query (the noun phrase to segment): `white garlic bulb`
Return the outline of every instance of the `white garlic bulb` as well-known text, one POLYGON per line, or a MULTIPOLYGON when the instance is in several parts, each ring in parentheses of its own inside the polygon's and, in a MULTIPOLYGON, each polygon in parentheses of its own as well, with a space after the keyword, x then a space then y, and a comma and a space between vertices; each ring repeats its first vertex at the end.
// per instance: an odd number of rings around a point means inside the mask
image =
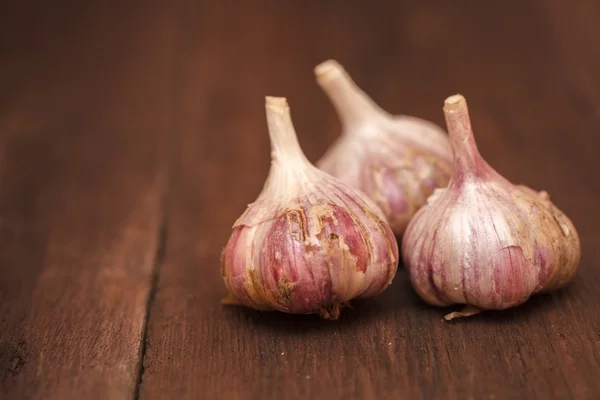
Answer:
POLYGON ((222 275, 230 296, 228 301, 261 310, 277 310, 290 313, 316 313, 327 319, 337 319, 342 305, 353 299, 375 296, 389 286, 396 272, 399 259, 397 242, 381 211, 363 194, 313 166, 304 155, 299 145, 285 98, 266 97, 266 110, 272 149, 272 163, 268 178, 260 195, 234 224, 232 234, 222 254, 222 275))
POLYGON ((466 304, 464 311, 447 314, 446 319, 472 315, 483 309, 504 309, 524 303, 532 294, 561 288, 575 275, 581 255, 580 242, 576 229, 571 222, 550 200, 546 192, 537 192, 525 186, 513 185, 492 168, 480 155, 473 136, 466 100, 460 94, 445 99, 444 110, 455 161, 455 171, 446 189, 438 189, 411 221, 405 233, 402 244, 402 252, 405 266, 409 272, 412 283, 417 292, 427 303, 438 306, 466 304))
POLYGON ((364 192, 381 208, 395 233, 401 236, 414 213, 425 203, 428 196, 437 188, 446 186, 452 172, 452 156, 447 135, 439 126, 419 118, 401 115, 393 116, 383 110, 359 88, 355 84, 345 70, 336 61, 330 60, 318 65, 315 69, 317 80, 335 106, 343 127, 342 134, 317 164, 319 168, 338 178, 343 182, 364 192))

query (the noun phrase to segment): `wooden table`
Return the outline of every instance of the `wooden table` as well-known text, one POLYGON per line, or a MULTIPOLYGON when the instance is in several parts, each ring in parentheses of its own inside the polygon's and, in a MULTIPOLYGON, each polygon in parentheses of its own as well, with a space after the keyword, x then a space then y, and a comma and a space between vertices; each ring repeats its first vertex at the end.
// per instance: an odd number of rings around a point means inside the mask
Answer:
POLYGON ((0 8, 0 393, 1 399, 434 399, 600 399, 600 182, 597 163, 600 143, 600 1, 396 1, 369 4, 357 1, 254 2, 148 1, 46 3, 6 2, 0 8), (581 234, 583 253, 579 275, 565 290, 533 298, 524 306, 449 323, 441 320, 447 311, 426 306, 411 290, 404 270, 400 270, 392 286, 376 299, 357 302, 336 321, 223 307, 219 302, 226 293, 219 274, 219 256, 235 220, 259 192, 269 169, 269 146, 264 111, 264 95, 287 96, 301 144, 310 160, 317 160, 339 133, 340 125, 330 104, 314 81, 312 67, 328 58, 337 58, 368 93, 388 111, 419 116, 443 125, 442 101, 458 91, 468 98, 480 151, 507 178, 549 191, 555 203, 570 216, 581 234))

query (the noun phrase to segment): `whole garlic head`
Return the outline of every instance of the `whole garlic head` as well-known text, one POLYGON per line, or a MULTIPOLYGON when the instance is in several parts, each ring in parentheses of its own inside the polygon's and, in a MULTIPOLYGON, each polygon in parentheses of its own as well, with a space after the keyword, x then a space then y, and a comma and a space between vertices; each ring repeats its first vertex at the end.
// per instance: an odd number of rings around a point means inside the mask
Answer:
POLYGON ((266 97, 266 110, 272 149, 272 164, 268 178, 260 195, 234 224, 232 234, 222 254, 222 275, 230 296, 228 301, 261 310, 277 310, 290 313, 316 313, 326 318, 337 319, 342 305, 355 298, 375 296, 389 286, 396 272, 398 263, 398 246, 390 228, 381 212, 367 197, 313 166, 305 157, 299 145, 285 98, 266 97))
POLYGON ((316 66, 315 71, 318 82, 334 104, 342 124, 342 134, 317 164, 319 168, 338 178, 343 182, 364 192, 381 208, 395 233, 401 235, 415 212, 425 203, 428 196, 437 188, 446 186, 452 172, 452 154, 447 135, 439 126, 419 118, 401 115, 393 116, 383 110, 356 85, 344 69, 336 61, 330 60, 316 66))
POLYGON ((468 304, 463 312, 447 314, 446 319, 476 314, 481 309, 505 309, 523 303, 533 294, 563 287, 577 271, 581 253, 579 237, 573 224, 550 200, 546 192, 537 192, 525 186, 512 184, 498 173, 481 157, 474 140, 466 100, 459 94, 446 99, 444 109, 455 160, 455 170, 447 189, 438 189, 428 200, 428 204, 417 213, 407 228, 402 244, 403 259, 416 292, 429 304, 440 306, 455 304, 468 304))

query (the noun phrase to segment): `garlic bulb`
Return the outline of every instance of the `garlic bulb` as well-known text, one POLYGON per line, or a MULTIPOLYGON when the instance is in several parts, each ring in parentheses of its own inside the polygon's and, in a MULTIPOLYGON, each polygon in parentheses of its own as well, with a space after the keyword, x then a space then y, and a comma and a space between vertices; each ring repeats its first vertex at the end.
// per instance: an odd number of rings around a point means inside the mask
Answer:
POLYGON ((396 272, 398 263, 398 245, 383 215, 367 197, 313 166, 304 155, 299 145, 285 98, 266 97, 266 111, 272 150, 272 163, 268 178, 257 200, 251 204, 233 226, 233 232, 222 254, 222 275, 230 296, 227 302, 240 304, 260 310, 278 310, 290 313, 317 313, 325 318, 338 319, 341 305, 354 298, 375 296, 389 286, 396 272))
POLYGON ((437 189, 409 224, 402 242, 403 259, 413 285, 417 292, 427 303, 438 306, 457 304, 467 304, 463 311, 447 314, 446 319, 476 314, 482 309, 504 309, 524 303, 532 294, 556 289, 565 285, 575 274, 580 258, 580 244, 577 232, 570 220, 551 202, 546 192, 537 192, 525 186, 515 186, 493 169, 480 155, 473 136, 466 100, 459 94, 445 99, 444 111, 455 161, 455 171, 446 189, 437 189))
POLYGON ((426 201, 435 188, 446 186, 452 172, 452 155, 447 135, 440 127, 430 122, 410 116, 393 116, 383 110, 357 86, 343 68, 336 61, 330 60, 316 66, 315 73, 318 82, 333 103, 341 120, 343 130, 342 134, 317 164, 319 168, 338 178, 343 182, 364 192, 381 208, 395 233, 401 235, 414 214, 426 201))

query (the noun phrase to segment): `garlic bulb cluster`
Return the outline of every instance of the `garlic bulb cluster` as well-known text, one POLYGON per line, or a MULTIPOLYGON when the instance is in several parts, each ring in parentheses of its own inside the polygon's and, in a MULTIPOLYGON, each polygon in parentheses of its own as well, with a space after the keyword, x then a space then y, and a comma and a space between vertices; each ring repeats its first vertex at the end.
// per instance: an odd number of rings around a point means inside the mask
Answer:
POLYGON ((278 310, 290 313, 317 313, 325 318, 338 319, 340 306, 352 299, 375 296, 389 286, 396 272, 399 259, 397 242, 383 214, 367 197, 313 166, 304 155, 299 145, 285 98, 266 97, 266 112, 272 150, 272 163, 268 178, 259 196, 234 224, 232 234, 223 252, 221 270, 225 284, 230 294, 228 301, 261 310, 278 310))
POLYGON ((446 186, 452 173, 452 155, 447 135, 440 127, 428 121, 408 116, 393 116, 383 110, 357 86, 343 68, 336 61, 330 60, 316 66, 315 71, 317 81, 327 94, 337 111, 343 127, 342 134, 317 164, 319 168, 338 178, 343 182, 366 193, 383 211, 395 234, 402 235, 408 223, 417 210, 425 203, 427 198, 435 188, 446 186))
POLYGON ((456 304, 466 304, 464 311, 448 314, 445 319, 473 315, 483 309, 505 309, 523 303, 533 294, 559 288, 566 284, 576 272, 581 254, 579 237, 572 223, 550 200, 546 192, 537 192, 525 186, 515 186, 493 169, 479 154, 473 135, 466 100, 459 94, 445 99, 444 110, 455 162, 455 171, 446 189, 437 189, 410 222, 402 241, 403 261, 409 272, 411 281, 418 294, 428 303, 437 306, 456 304))

